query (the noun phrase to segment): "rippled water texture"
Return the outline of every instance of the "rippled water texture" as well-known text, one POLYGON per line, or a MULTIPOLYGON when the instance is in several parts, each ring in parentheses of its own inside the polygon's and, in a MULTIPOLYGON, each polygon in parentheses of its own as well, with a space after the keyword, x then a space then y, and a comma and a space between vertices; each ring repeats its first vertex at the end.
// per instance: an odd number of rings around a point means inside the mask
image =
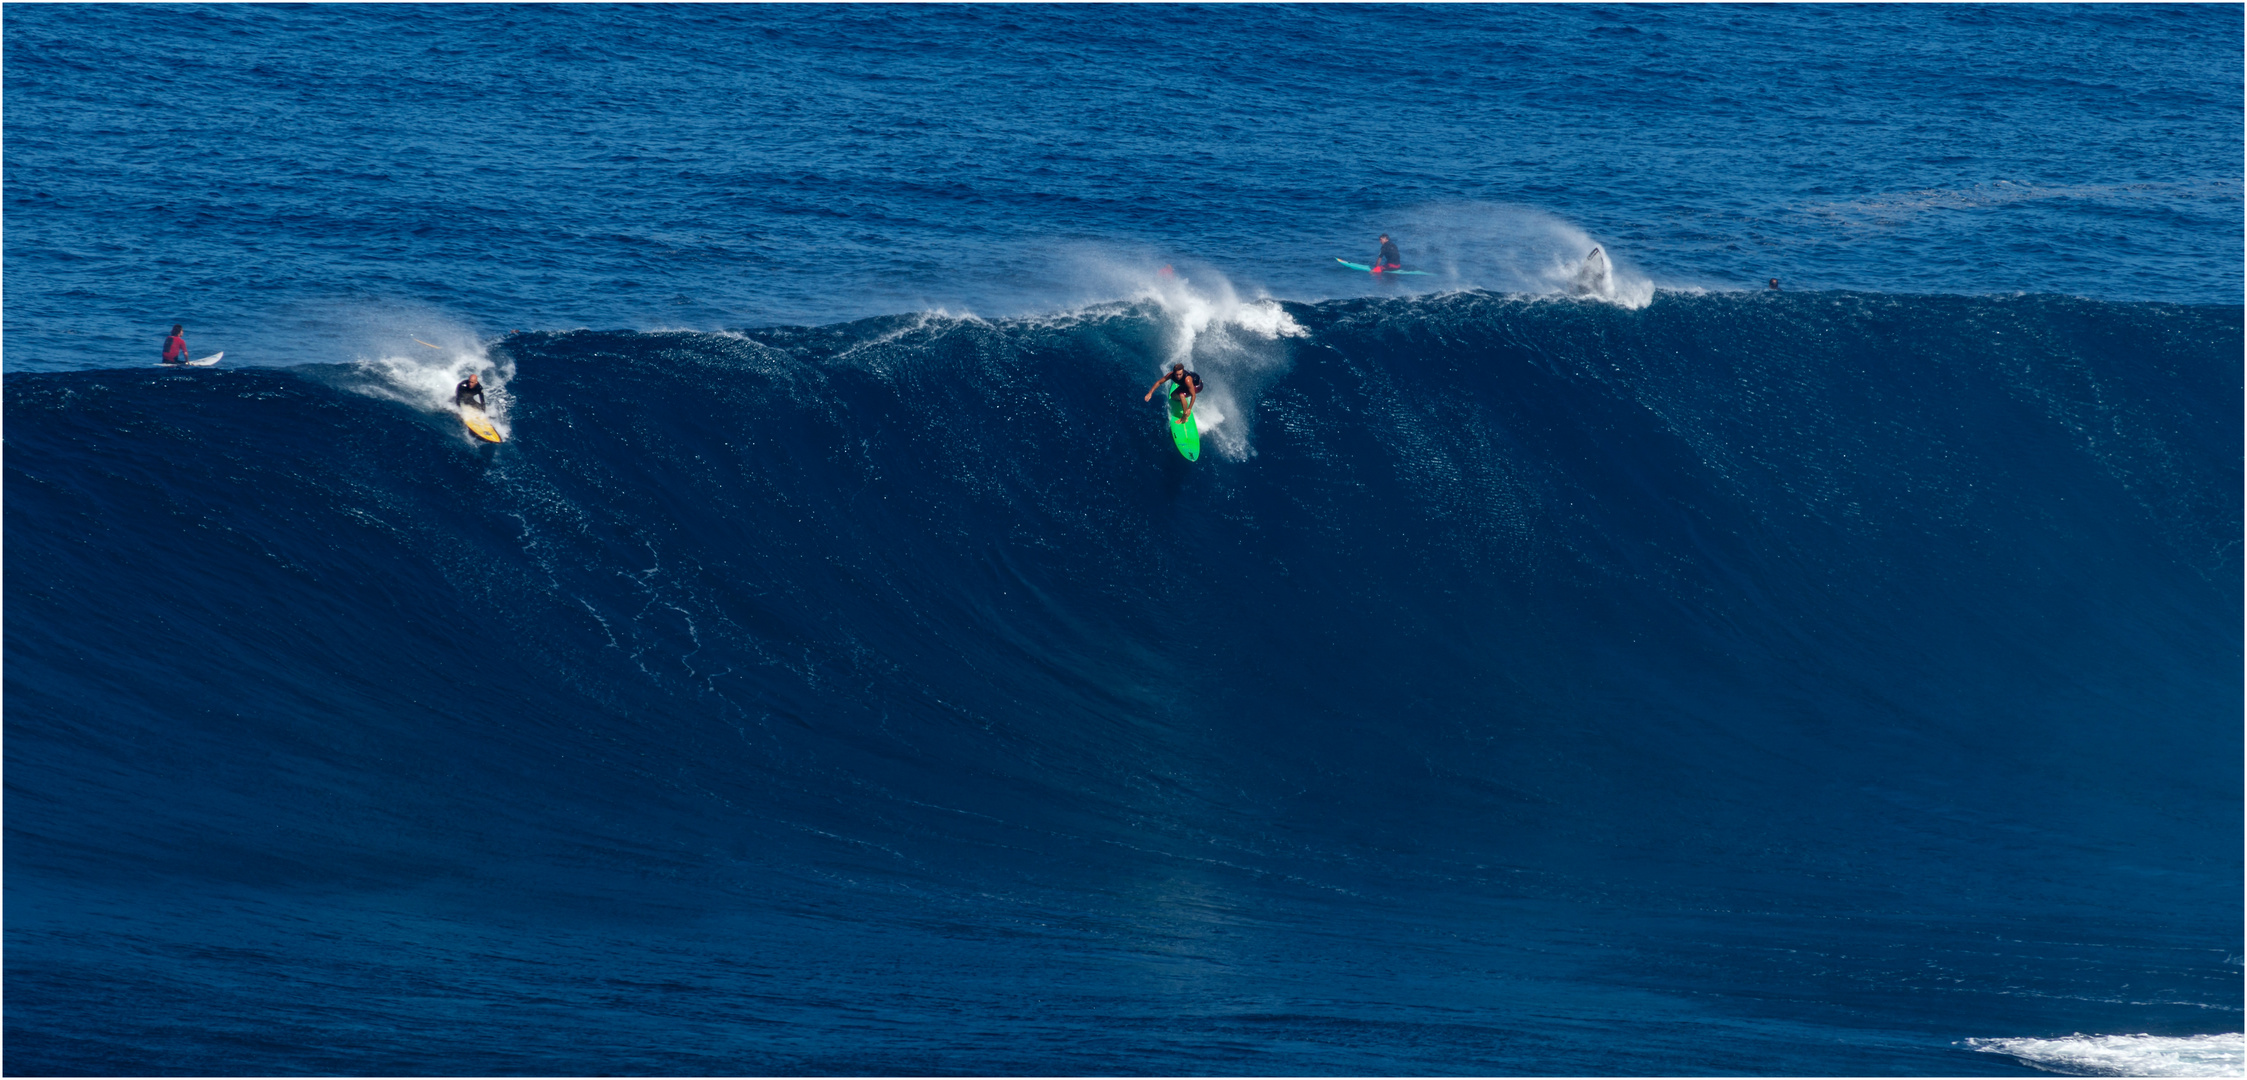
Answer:
POLYGON ((1371 257, 1379 232, 1394 233, 1430 288, 1540 289, 1589 242, 1605 244, 1621 266, 1661 286, 1834 288, 1980 294, 2027 290, 2107 298, 2236 303, 2241 291, 2241 22, 2224 6, 933 8, 84 6, 21 6, 7 16, 6 363, 9 371, 137 364, 173 321, 240 363, 296 363, 356 357, 398 322, 447 316, 486 332, 578 326, 716 328, 817 322, 930 308, 1004 316, 1112 299, 1157 265, 1204 266, 1249 292, 1312 300, 1366 290, 1332 260, 1371 257))

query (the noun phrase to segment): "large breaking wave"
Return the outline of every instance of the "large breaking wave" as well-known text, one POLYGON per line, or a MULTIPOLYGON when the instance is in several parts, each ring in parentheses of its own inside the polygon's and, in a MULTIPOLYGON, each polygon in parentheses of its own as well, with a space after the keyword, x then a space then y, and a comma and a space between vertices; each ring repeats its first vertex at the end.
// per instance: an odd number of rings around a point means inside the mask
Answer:
POLYGON ((1164 295, 1032 321, 917 316, 741 333, 535 332, 378 362, 283 369, 10 374, 5 385, 11 1070, 664 1071, 1673 1071, 1685 1052, 1721 1071, 1972 1071, 1962 1037, 2236 1030, 2239 860, 2240 309, 2021 297, 1661 293, 1643 307, 1472 294, 1304 305, 1164 295), (1220 454, 1180 461, 1142 390, 1174 355, 1209 376, 1220 454), (474 446, 438 404, 466 366, 497 366, 510 443, 474 446), (1624 1045, 1567 1026, 1594 1015, 1723 1023, 1624 1045), (299 1001, 305 979, 357 987, 350 1016, 299 1001), (458 1003, 537 1001, 502 1037, 458 1003), (240 1037, 228 1020, 295 1011, 297 1024, 240 1037), (2062 938, 2108 951, 2047 964, 2062 938))

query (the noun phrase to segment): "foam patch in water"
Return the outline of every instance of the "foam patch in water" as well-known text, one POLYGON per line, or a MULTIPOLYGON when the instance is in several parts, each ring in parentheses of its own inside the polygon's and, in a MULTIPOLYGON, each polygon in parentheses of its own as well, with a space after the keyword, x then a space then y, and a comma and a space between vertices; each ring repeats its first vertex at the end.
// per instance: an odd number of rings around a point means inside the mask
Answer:
POLYGON ((485 391, 486 413, 503 436, 512 437, 508 422, 509 400, 505 387, 514 370, 512 363, 493 363, 483 343, 468 332, 458 328, 433 332, 424 331, 408 335, 413 345, 409 352, 385 341, 373 357, 358 359, 345 383, 354 391, 432 412, 453 413, 453 395, 456 384, 473 372, 480 376, 485 391))
POLYGON ((2063 1075, 2191 1077, 2238 1076, 2247 1068, 2247 1038, 2238 1033, 2176 1037, 2147 1035, 2074 1035, 2052 1039, 2018 1038, 1967 1039, 1964 1043, 1977 1051, 2010 1055, 2035 1068, 2063 1075))

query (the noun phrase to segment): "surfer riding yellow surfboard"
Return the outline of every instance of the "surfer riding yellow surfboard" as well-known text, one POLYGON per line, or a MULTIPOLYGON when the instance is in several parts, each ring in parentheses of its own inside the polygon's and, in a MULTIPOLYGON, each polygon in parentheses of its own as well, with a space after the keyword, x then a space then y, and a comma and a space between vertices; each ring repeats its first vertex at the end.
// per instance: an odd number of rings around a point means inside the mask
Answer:
POLYGON ((503 438, 484 412, 485 403, 484 392, 478 373, 471 372, 468 377, 456 385, 455 396, 455 405, 468 429, 481 440, 494 443, 502 442, 503 438))

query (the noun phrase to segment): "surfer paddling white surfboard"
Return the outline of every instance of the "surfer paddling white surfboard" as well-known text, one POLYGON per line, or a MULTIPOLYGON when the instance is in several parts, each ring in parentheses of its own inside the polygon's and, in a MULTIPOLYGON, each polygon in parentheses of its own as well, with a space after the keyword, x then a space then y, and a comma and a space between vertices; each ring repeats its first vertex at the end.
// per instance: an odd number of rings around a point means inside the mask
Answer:
POLYGON ((221 352, 198 359, 190 359, 183 324, 174 324, 164 343, 160 366, 212 366, 218 363, 225 353, 221 352))

